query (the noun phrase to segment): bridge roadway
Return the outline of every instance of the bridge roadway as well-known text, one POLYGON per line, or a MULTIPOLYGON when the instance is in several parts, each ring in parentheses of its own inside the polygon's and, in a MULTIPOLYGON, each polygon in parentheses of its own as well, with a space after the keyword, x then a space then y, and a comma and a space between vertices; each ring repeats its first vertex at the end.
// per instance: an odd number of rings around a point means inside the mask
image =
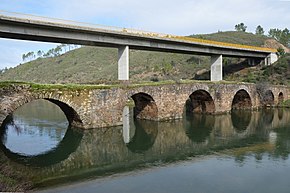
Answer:
POLYGON ((212 57, 211 74, 211 81, 218 81, 222 80, 222 56, 248 58, 252 64, 256 60, 265 60, 266 65, 271 64, 277 60, 276 50, 274 49, 234 44, 222 42, 211 41, 193 38, 154 33, 122 28, 117 28, 91 25, 69 21, 12 13, 0 11, 0 37, 3 38, 49 42, 86 45, 96 46, 113 47, 118 48, 119 52, 118 63, 118 76, 119 80, 129 80, 129 49, 145 50, 189 54, 207 55, 212 57))
POLYGON ((277 106, 285 100, 289 99, 289 89, 284 86, 262 86, 253 84, 239 83, 229 83, 197 82, 191 81, 177 83, 173 82, 155 83, 138 85, 92 86, 82 86, 84 85, 70 87, 57 85, 38 85, 18 83, 0 85, 0 124, 19 107, 34 100, 41 99, 45 99, 55 104, 61 108, 66 116, 70 124, 76 127, 87 129, 92 128, 115 126, 123 124, 123 113, 130 100, 135 103, 134 116, 139 119, 156 120, 166 120, 182 118, 185 112, 205 113, 218 114, 241 108, 254 109, 264 106, 277 106))

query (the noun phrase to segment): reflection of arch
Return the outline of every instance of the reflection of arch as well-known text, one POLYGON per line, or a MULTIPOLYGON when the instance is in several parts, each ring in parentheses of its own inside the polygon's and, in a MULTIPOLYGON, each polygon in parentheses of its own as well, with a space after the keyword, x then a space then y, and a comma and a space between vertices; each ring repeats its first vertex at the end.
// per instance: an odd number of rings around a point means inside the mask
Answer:
POLYGON ((280 108, 278 108, 278 119, 281 120, 282 120, 284 112, 284 109, 280 108))
POLYGON ((134 111, 134 117, 140 119, 156 120, 158 117, 158 109, 156 104, 153 98, 149 95, 141 92, 133 95, 132 94, 132 99, 133 99, 135 104, 134 111))
POLYGON ((83 133, 79 131, 72 129, 69 127, 67 130, 65 135, 60 143, 54 148, 50 150, 40 154, 31 156, 22 155, 11 151, 4 145, 7 126, 6 125, 12 122, 13 122, 13 120, 12 116, 8 116, 3 123, 0 129, 1 129, 1 135, 0 140, 1 138, 0 147, 1 149, 7 157, 16 162, 25 165, 35 167, 42 167, 51 165, 56 164, 68 158, 70 154, 74 152, 77 148, 78 147, 83 135, 83 133))
POLYGON ((215 118, 213 115, 195 114, 191 115, 193 116, 187 116, 185 122, 186 135, 194 142, 201 143, 201 142, 205 142, 206 140, 209 136, 214 126, 215 122, 215 118))
POLYGON ((71 106, 66 103, 61 101, 61 100, 51 98, 31 97, 24 97, 14 101, 10 101, 12 100, 8 98, 6 102, 4 98, 5 104, 3 102, 2 109, 0 109, 0 112, 2 120, 0 120, 2 122, 5 120, 8 115, 10 115, 17 109, 23 105, 32 101, 40 99, 44 99, 49 101, 53 103, 59 107, 64 113, 68 120, 69 124, 75 127, 82 127, 82 121, 79 115, 71 106))
POLYGON ((231 117, 232 123, 234 127, 238 133, 244 132, 248 127, 251 121, 252 113, 251 111, 239 110, 233 110, 231 113, 231 117))
POLYGON ((158 122, 154 121, 142 120, 134 120, 135 128, 136 128, 135 133, 133 137, 129 143, 127 143, 127 146, 129 150, 135 153, 141 153, 146 151, 152 147, 154 143, 158 133, 158 122))
POLYGON ((197 113, 214 113, 215 111, 215 105, 213 99, 209 93, 207 91, 203 90, 197 90, 190 95, 188 100, 186 102, 186 111, 192 113, 190 112, 197 113))
POLYGON ((252 104, 250 96, 246 90, 242 89, 237 92, 236 93, 232 102, 232 109, 250 109, 252 106, 252 104))
POLYGON ((262 112, 262 120, 265 125, 271 125, 273 121, 274 117, 274 110, 272 109, 264 109, 262 112))
POLYGON ((280 92, 278 96, 278 105, 282 105, 282 104, 284 101, 284 96, 282 92, 280 92))

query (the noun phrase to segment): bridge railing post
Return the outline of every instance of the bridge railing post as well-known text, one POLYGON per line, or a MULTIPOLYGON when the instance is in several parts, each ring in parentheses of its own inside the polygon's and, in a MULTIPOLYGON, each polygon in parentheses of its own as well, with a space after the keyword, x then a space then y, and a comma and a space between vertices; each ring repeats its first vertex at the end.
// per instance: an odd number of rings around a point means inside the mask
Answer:
POLYGON ((122 46, 118 48, 118 80, 129 80, 129 46, 122 46))
POLYGON ((222 55, 214 55, 212 56, 211 57, 211 73, 210 80, 213 81, 219 81, 223 79, 222 74, 222 55))

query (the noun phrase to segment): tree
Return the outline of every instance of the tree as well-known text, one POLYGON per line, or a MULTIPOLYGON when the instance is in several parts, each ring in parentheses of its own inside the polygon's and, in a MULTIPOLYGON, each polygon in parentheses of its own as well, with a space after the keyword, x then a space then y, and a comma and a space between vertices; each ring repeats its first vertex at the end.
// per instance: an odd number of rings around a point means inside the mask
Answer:
POLYGON ((60 55, 61 51, 62 53, 62 47, 63 46, 59 45, 55 48, 54 52, 55 50, 55 55, 58 55, 56 56, 60 55))
POLYGON ((27 55, 25 54, 22 55, 22 60, 25 61, 27 57, 27 55))
POLYGON ((273 38, 275 39, 284 45, 289 47, 290 45, 290 34, 289 29, 285 28, 284 30, 281 30, 277 28, 273 28, 275 29, 270 29, 268 33, 268 36, 273 38))
POLYGON ((256 35, 264 35, 264 30, 259 24, 256 28, 256 35))
POLYGON ((237 31, 241 31, 245 32, 247 28, 247 25, 246 27, 244 23, 240 23, 240 24, 235 25, 235 30, 237 31))
POLYGON ((40 49, 37 53, 38 57, 42 57, 43 53, 40 49))
POLYGON ((285 55, 285 50, 281 47, 280 46, 277 50, 277 52, 278 56, 282 56, 285 55))

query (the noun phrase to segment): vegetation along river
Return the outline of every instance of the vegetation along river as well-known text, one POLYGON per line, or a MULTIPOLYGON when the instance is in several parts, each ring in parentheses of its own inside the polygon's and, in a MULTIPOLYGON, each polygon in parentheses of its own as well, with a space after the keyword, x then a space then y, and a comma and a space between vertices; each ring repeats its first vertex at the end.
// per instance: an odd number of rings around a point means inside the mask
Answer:
POLYGON ((91 129, 85 131, 70 127, 65 116, 57 106, 45 100, 38 100, 27 104, 16 110, 13 115, 7 118, 1 129, 1 149, 0 156, 6 158, 6 165, 24 176, 32 182, 34 190, 48 192, 184 192, 196 192, 200 193, 214 192, 233 193, 258 192, 265 193, 269 192, 288 193, 290 189, 290 161, 289 157, 290 149, 290 109, 267 109, 256 111, 234 111, 229 114, 215 115, 191 114, 182 119, 165 122, 135 120, 132 115, 132 108, 124 108, 124 125, 116 127, 91 129))

